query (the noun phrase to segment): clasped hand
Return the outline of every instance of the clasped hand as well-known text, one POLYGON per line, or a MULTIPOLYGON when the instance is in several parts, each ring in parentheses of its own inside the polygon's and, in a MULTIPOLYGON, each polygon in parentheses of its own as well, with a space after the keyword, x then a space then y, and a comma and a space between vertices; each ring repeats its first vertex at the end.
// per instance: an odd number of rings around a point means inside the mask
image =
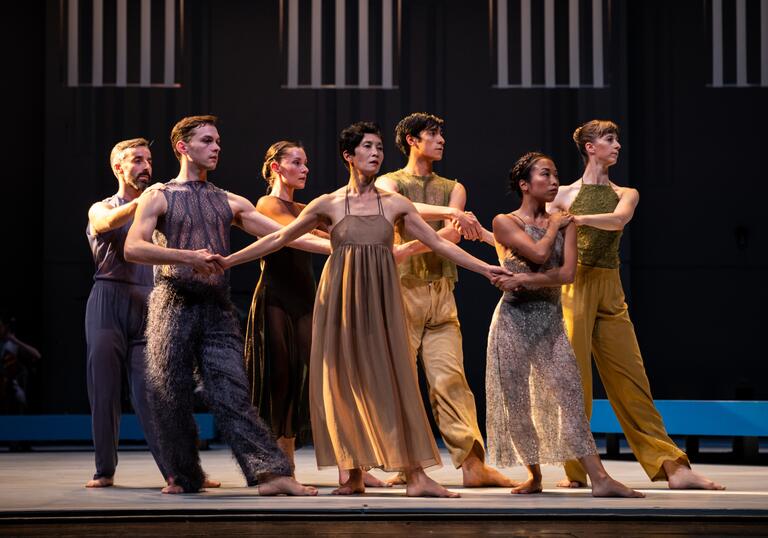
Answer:
POLYGON ((199 249, 191 252, 191 258, 188 263, 196 272, 204 276, 217 275, 221 275, 228 267, 225 257, 211 252, 207 249, 199 249))
POLYGON ((470 211, 464 211, 458 213, 456 217, 452 219, 453 226, 465 239, 474 241, 482 239, 483 235, 482 233, 483 229, 482 226, 474 214, 470 211))
POLYGON ((497 274, 491 278, 491 283, 502 291, 512 291, 516 292, 525 288, 525 276, 521 273, 515 274, 508 271, 505 273, 501 273, 497 274))

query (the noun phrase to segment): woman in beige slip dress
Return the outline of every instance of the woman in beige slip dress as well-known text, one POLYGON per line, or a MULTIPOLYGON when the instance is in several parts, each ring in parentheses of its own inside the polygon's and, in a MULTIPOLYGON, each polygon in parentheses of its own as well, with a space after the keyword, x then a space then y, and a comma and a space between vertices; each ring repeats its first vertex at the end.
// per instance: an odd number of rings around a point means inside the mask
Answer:
POLYGON ((310 411, 318 467, 335 466, 349 471, 349 477, 334 494, 364 493, 363 471, 372 468, 406 472, 408 496, 457 497, 429 478, 423 468, 441 464, 419 391, 415 364, 411 361, 398 276, 392 252, 394 222, 402 218, 410 233, 441 255, 492 280, 509 272, 476 259, 455 245, 439 237, 419 216, 411 202, 401 195, 377 191, 373 183, 383 160, 383 147, 378 127, 372 123, 358 122, 343 130, 339 140, 340 154, 350 170, 349 183, 343 188, 313 200, 292 223, 280 230, 225 258, 211 256, 226 268, 258 258, 277 249, 321 223, 326 223, 331 231, 332 253, 325 266, 318 288, 314 311, 312 349, 310 363, 310 411))

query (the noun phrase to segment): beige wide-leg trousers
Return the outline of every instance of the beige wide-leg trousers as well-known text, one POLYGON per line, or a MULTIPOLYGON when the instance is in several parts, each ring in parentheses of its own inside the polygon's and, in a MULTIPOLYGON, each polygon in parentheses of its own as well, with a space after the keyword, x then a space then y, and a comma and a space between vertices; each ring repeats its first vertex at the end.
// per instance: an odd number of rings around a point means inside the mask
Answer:
POLYGON ((478 426, 474 396, 467 382, 463 365, 462 339, 452 284, 447 278, 427 283, 413 283, 401 280, 409 338, 414 359, 420 356, 429 389, 429 398, 433 415, 456 468, 460 467, 475 445, 477 454, 484 461, 485 451, 483 440, 478 426))

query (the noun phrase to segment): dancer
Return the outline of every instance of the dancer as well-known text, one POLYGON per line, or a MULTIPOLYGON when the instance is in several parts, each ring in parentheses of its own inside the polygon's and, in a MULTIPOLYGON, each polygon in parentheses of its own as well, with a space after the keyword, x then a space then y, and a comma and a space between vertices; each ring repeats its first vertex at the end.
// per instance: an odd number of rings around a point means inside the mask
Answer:
MULTIPOLYGON (((250 382, 252 402, 277 438, 277 443, 295 469, 294 456, 295 448, 311 438, 308 398, 309 361, 311 344, 312 316, 316 287, 310 253, 288 247, 261 258, 261 276, 254 292, 248 318, 245 342, 245 360, 247 375, 250 382)), ((283 225, 287 225, 296 218, 305 205, 294 201, 294 191, 304 189, 308 175, 307 156, 300 142, 280 141, 271 145, 266 153, 261 173, 269 185, 269 193, 259 199, 256 205, 257 211, 283 225)))
MULTIPOLYGON (((311 346, 312 316, 316 288, 310 254, 291 248, 284 248, 261 259, 261 277, 254 293, 248 320, 245 343, 245 358, 247 374, 251 384, 252 401, 277 437, 277 443, 295 469, 294 456, 296 447, 311 437, 311 429, 308 396, 309 362, 311 346)), ((269 194, 260 198, 256 205, 258 211, 283 225, 291 223, 305 206, 293 200, 294 192, 305 187, 308 172, 306 151, 298 142, 278 141, 267 150, 261 172, 269 186, 269 194)), ((390 485, 365 471, 364 478, 367 487, 389 487, 390 485)), ((348 473, 339 469, 339 484, 346 482, 348 473)), ((328 234, 318 229, 312 232, 324 236, 328 234)))
POLYGON ((152 267, 126 262, 123 255, 123 246, 141 194, 152 180, 152 158, 148 141, 142 137, 118 142, 110 153, 110 166, 118 182, 118 193, 91 206, 88 213, 89 220, 86 231, 96 267, 93 286, 87 302, 85 321, 87 352, 87 385, 91 411, 96 473, 85 487, 107 487, 113 485, 118 458, 119 429, 121 414, 121 381, 123 369, 127 370, 131 401, 148 446, 164 478, 168 477, 159 456, 156 431, 148 408, 145 378, 145 327, 147 299, 152 288, 152 267))
MULTIPOLYGON (((655 407, 633 326, 629 317, 619 273, 619 244, 623 229, 631 220, 639 200, 638 190, 617 186, 609 179, 609 168, 617 163, 620 147, 618 126, 610 120, 591 120, 575 130, 573 138, 586 165, 582 178, 570 185, 561 187, 551 206, 554 210, 571 211, 577 226, 578 260, 574 282, 563 287, 562 298, 565 322, 580 370, 587 416, 591 417, 592 401, 592 377, 591 360, 593 356, 608 397, 634 454, 652 481, 667 480, 671 489, 724 489, 724 487, 692 471, 686 454, 676 446, 667 434, 661 417, 655 407)), ((576 462, 569 462, 565 468, 568 477, 559 484, 566 487, 582 487, 587 484, 584 469, 576 462)))
POLYGON ((410 358, 401 294, 392 252, 394 222, 403 219, 407 231, 440 254, 489 278, 507 272, 478 260, 436 234, 419 216, 412 203, 400 195, 380 191, 373 185, 384 155, 378 126, 360 121, 343 130, 339 140, 340 153, 350 172, 348 184, 343 188, 313 200, 293 223, 221 261, 226 267, 249 261, 279 248, 291 239, 323 222, 330 227, 333 250, 321 277, 315 304, 310 372, 310 404, 314 442, 318 466, 336 466, 349 471, 349 478, 334 494, 352 494, 365 492, 363 470, 373 468, 405 472, 408 496, 457 497, 427 476, 423 469, 441 462, 420 397, 415 367, 410 358))
MULTIPOLYGON (((253 234, 264 234, 279 228, 279 224, 258 213, 246 199, 218 188, 206 180, 208 173, 216 168, 221 149, 216 116, 194 116, 181 119, 172 129, 171 142, 181 167, 178 176, 140 199, 135 220, 126 239, 125 254, 129 261, 156 265, 155 286, 150 296, 147 329, 147 360, 152 386, 150 405, 157 427, 162 460, 167 468, 170 484, 163 493, 192 493, 201 490, 204 478, 196 446, 197 432, 192 413, 194 381, 192 371, 198 369, 220 432, 231 447, 249 485, 258 485, 260 494, 315 495, 317 489, 303 486, 291 478, 290 464, 276 444, 272 435, 250 403, 243 362, 243 345, 238 322, 229 298, 228 276, 219 265, 207 259, 211 253, 228 255, 230 226, 234 224, 253 234)), ((327 241, 316 238, 302 239, 302 247, 327 252, 327 241)))
MULTIPOLYGON (((427 382, 432 413, 456 468, 461 468, 464 487, 511 486, 514 482, 485 464, 485 448, 477 420, 475 401, 464 371, 461 332, 453 290, 458 277, 456 265, 450 260, 430 251, 429 247, 416 239, 399 224, 396 228, 396 242, 404 248, 398 268, 406 312, 407 328, 414 364, 419 357, 427 382)), ((465 187, 459 182, 441 177, 433 171, 434 162, 442 160, 446 140, 442 134, 443 120, 431 114, 415 113, 401 119, 396 128, 396 144, 409 160, 403 169, 381 176, 376 183, 379 188, 401 194, 413 202, 422 217, 430 223, 440 236, 456 244, 460 238, 459 229, 468 240, 480 239, 494 246, 493 234, 483 228, 472 213, 464 211, 467 195, 465 187)), ((404 476, 391 478, 391 483, 402 483, 404 476)))
POLYGON ((501 278, 498 283, 505 292, 494 313, 489 331, 486 381, 488 451, 490 460, 502 466, 525 465, 528 471, 528 480, 512 489, 512 493, 538 493, 542 491, 541 464, 562 463, 570 459, 578 459, 589 474, 593 496, 644 497, 610 477, 600 461, 584 410, 581 386, 575 379, 578 375, 575 357, 565 334, 560 301, 560 285, 572 282, 576 267, 576 229, 568 213, 546 214, 546 204, 555 198, 559 181, 556 168, 551 158, 536 152, 523 155, 510 171, 510 185, 523 199, 518 211, 496 217, 493 222, 493 231, 501 264, 514 273, 513 277, 501 278))

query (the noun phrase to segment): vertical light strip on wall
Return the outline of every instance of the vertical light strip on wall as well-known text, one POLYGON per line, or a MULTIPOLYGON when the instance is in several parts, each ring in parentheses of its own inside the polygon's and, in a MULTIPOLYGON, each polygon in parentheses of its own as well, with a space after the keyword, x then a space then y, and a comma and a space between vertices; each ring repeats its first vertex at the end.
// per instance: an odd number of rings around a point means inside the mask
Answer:
POLYGON ((507 87, 509 84, 509 64, 508 57, 509 47, 508 24, 508 0, 498 0, 497 19, 497 83, 498 87, 507 87))
POLYGON ((736 82, 738 86, 747 86, 747 46, 746 23, 746 0, 736 0, 736 82))
POLYGON ((175 0, 165 0, 165 16, 164 69, 164 85, 171 86, 175 83, 175 0))
POLYGON ((322 0, 312 0, 311 17, 311 86, 316 88, 322 86, 322 0))
POLYGON ((532 84, 532 48, 531 25, 531 0, 521 0, 521 26, 520 31, 521 41, 521 86, 529 88, 532 84))
POLYGON ((103 0, 93 0, 92 36, 93 38, 92 61, 92 86, 103 86, 103 41, 104 37, 103 26, 104 19, 103 6, 103 0))
POLYGON ((68 49, 67 80, 68 86, 77 86, 79 82, 79 52, 78 48, 79 43, 78 24, 79 7, 78 0, 69 0, 68 5, 68 49))
POLYGON ((141 37, 140 60, 140 86, 146 87, 151 85, 151 0, 141 0, 141 26, 140 33, 141 37))
POLYGON ((345 0, 336 0, 335 19, 335 74, 334 78, 336 87, 344 87, 346 84, 346 31, 345 0))
POLYGON ((545 45, 545 85, 548 87, 554 87, 556 83, 555 54, 555 25, 554 0, 545 0, 544 7, 544 23, 545 45))
POLYGON ((369 86, 369 34, 368 30, 369 26, 368 17, 369 0, 359 0, 358 21, 358 87, 365 88, 369 86))
POLYGON ((604 87, 603 43, 603 29, 602 0, 592 0, 592 29, 593 33, 592 37, 593 53, 593 86, 597 88, 604 87))
POLYGON ((287 57, 288 61, 287 78, 287 87, 294 88, 298 86, 299 37, 298 32, 299 17, 298 10, 298 0, 288 0, 288 11, 287 15, 288 23, 288 52, 287 57))
POLYGON ((387 88, 391 88, 394 86, 393 81, 393 41, 392 37, 393 31, 392 0, 382 0, 382 87, 387 88))
POLYGON ((720 88, 723 84, 723 46, 722 23, 722 0, 712 0, 712 86, 720 88))
POLYGON ((768 0, 761 0, 761 7, 760 5, 761 13, 761 40, 760 38, 761 46, 761 86, 768 86, 768 0))
POLYGON ((117 0, 116 7, 116 86, 124 88, 127 84, 127 0, 117 0))
POLYGON ((569 79, 571 87, 580 87, 580 46, 579 33, 579 0, 569 0, 569 79))

